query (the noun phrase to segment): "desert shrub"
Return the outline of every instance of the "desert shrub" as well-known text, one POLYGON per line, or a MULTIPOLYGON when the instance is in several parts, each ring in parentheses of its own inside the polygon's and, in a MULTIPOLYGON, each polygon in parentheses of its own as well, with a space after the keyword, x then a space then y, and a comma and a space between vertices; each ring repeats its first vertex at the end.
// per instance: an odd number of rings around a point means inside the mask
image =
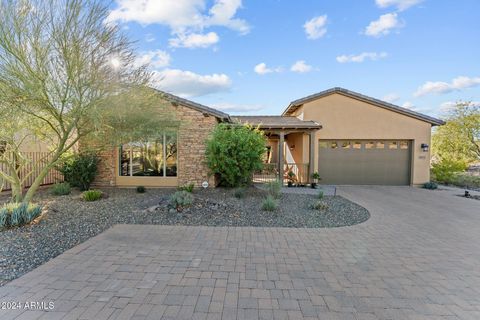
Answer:
POLYGON ((206 142, 206 161, 211 173, 217 177, 220 185, 230 187, 244 186, 250 183, 254 171, 262 169, 263 165, 262 159, 265 152, 266 139, 263 133, 258 129, 243 125, 218 124, 206 142))
POLYGON ((193 182, 192 183, 186 184, 182 186, 180 186, 176 189, 179 191, 185 191, 191 193, 193 192, 195 185, 193 182))
POLYGON ((54 195, 58 196, 69 195, 71 192, 71 187, 69 183, 68 182, 64 182, 62 183, 58 183, 54 184, 51 188, 51 193, 54 195))
POLYGON ((246 188, 242 187, 240 187, 236 189, 235 188, 234 195, 237 199, 240 199, 245 198, 246 194, 246 188))
POLYGON ((460 160, 442 159, 442 160, 432 165, 432 172, 435 181, 443 183, 449 183, 454 177, 456 173, 462 172, 466 170, 467 166, 465 162, 460 160))
POLYGON ((3 205, 0 209, 0 228, 5 228, 24 225, 29 223, 39 216, 41 213, 41 207, 35 204, 19 203, 10 203, 3 205))
POLYGON ((464 172, 466 173, 458 173, 454 174, 454 175, 448 183, 459 187, 470 188, 480 188, 480 176, 475 176, 471 174, 464 172))
POLYGON ((65 160, 59 169, 59 170, 64 176, 65 181, 70 183, 71 186, 80 188, 81 191, 89 190, 92 182, 93 182, 98 171, 98 165, 100 160, 96 154, 90 153, 84 154, 78 154, 65 160))
POLYGON ((144 193, 146 192, 146 188, 143 186, 137 186, 136 188, 136 192, 139 193, 144 193))
POLYGON ((6 228, 8 226, 9 222, 9 214, 8 210, 4 207, 0 207, 0 229, 6 228))
POLYGON ((317 198, 321 200, 324 198, 324 192, 323 191, 319 191, 318 195, 317 193, 317 198))
POLYGON ((434 190, 438 188, 438 187, 437 183, 433 182, 428 182, 423 184, 423 188, 431 190, 434 190))
POLYGON ((327 204, 322 200, 316 200, 311 206, 312 209, 317 210, 327 210, 329 208, 327 204))
POLYGON ((192 193, 185 191, 178 191, 176 192, 170 196, 169 203, 170 206, 180 212, 183 208, 191 206, 193 203, 194 198, 192 193))
POLYGON ((274 180, 276 181, 271 181, 267 183, 266 184, 266 189, 268 193, 268 194, 277 199, 280 198, 281 194, 282 184, 279 180, 274 180))
POLYGON ((277 209, 278 205, 277 201, 273 196, 269 195, 263 200, 262 205, 262 210, 267 211, 273 211, 277 209))
POLYGON ((97 190, 91 189, 93 190, 88 190, 83 192, 82 196, 85 201, 96 201, 102 198, 103 193, 99 190, 97 190))

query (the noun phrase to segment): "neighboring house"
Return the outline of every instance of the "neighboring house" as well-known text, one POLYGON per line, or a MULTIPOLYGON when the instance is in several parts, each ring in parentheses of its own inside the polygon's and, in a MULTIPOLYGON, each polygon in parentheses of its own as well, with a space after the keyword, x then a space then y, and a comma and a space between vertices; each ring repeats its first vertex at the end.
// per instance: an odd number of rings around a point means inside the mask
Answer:
POLYGON ((322 179, 319 183, 336 184, 418 185, 430 180, 430 139, 432 126, 442 125, 443 121, 341 88, 334 88, 292 102, 280 116, 237 116, 231 118, 228 114, 170 94, 163 95, 174 108, 179 125, 174 131, 165 132, 162 139, 148 143, 134 143, 109 149, 101 154, 100 172, 96 180, 96 185, 127 187, 131 186, 172 187, 192 182, 198 186, 207 180, 212 187, 213 181, 205 164, 205 141, 218 122, 234 122, 249 123, 265 131, 268 138, 266 162, 275 165, 277 174, 283 178, 288 170, 295 170, 299 182, 308 183, 313 172, 318 171, 322 179))

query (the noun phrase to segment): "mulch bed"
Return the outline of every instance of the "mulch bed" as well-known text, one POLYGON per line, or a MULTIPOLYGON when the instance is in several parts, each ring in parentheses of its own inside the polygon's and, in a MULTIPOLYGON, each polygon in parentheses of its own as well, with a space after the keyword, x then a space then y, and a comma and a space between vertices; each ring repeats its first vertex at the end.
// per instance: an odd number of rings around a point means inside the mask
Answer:
POLYGON ((81 199, 78 191, 66 196, 55 197, 49 194, 47 190, 41 191, 35 201, 43 205, 45 209, 43 214, 36 224, 0 231, 0 285, 18 277, 73 247, 102 232, 115 224, 154 224, 177 225, 228 226, 318 228, 338 227, 352 225, 366 221, 370 215, 366 209, 340 196, 332 197, 327 195, 323 200, 329 207, 325 210, 313 210, 310 205, 318 199, 312 195, 282 194, 278 208, 272 212, 261 211, 261 203, 265 195, 264 191, 253 188, 249 189, 245 198, 235 199, 233 190, 220 189, 198 190, 194 192, 195 199, 192 207, 186 208, 180 213, 168 207, 169 196, 176 190, 160 189, 151 189, 142 195, 131 189, 106 189, 108 197, 97 202, 86 202, 81 199))

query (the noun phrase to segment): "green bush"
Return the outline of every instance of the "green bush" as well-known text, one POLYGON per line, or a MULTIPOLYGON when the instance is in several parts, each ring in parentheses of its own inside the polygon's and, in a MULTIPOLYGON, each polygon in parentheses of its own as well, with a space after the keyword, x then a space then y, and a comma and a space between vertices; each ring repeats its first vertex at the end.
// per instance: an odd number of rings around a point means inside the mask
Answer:
POLYGON ((78 154, 64 161, 62 165, 59 170, 64 176, 65 181, 70 183, 71 186, 78 187, 82 191, 90 189, 90 185, 94 180, 98 170, 99 159, 98 156, 92 153, 86 154, 78 154))
POLYGON ((240 187, 236 189, 235 188, 234 195, 237 199, 240 199, 245 198, 246 194, 246 188, 242 187, 240 187))
POLYGON ((434 190, 438 188, 438 187, 437 183, 433 182, 426 182, 428 183, 424 183, 423 188, 431 190, 434 190))
POLYGON ((218 124, 213 131, 206 143, 206 151, 207 165, 212 173, 217 177, 220 185, 230 187, 235 187, 247 185, 251 182, 253 172, 263 168, 263 163, 262 159, 265 152, 266 139, 263 133, 258 129, 243 125, 218 124))
POLYGON ((69 183, 68 182, 64 182, 62 183, 57 183, 52 186, 51 189, 52 194, 58 196, 69 195, 71 192, 71 187, 69 183))
POLYGON ((330 207, 322 200, 316 200, 311 206, 312 209, 317 210, 326 210, 330 207))
POLYGON ((273 196, 269 195, 263 200, 262 205, 262 210, 267 211, 273 211, 277 209, 278 205, 277 201, 273 196))
POLYGON ((41 207, 35 204, 19 203, 10 203, 3 205, 0 209, 0 228, 5 228, 19 226, 27 224, 31 222, 41 214, 41 207))
POLYGON ((96 201, 102 198, 103 193, 99 190, 88 190, 83 192, 82 196, 85 201, 96 201))
POLYGON ((139 193, 144 193, 146 192, 146 188, 143 186, 137 186, 136 188, 136 192, 139 193))
POLYGON ((275 181, 271 181, 265 184, 266 188, 268 194, 277 199, 281 197, 282 183, 278 180, 273 180, 275 181))
POLYGON ((191 193, 193 192, 195 185, 194 183, 188 183, 190 184, 186 184, 182 186, 180 186, 176 189, 179 191, 185 191, 191 193))
POLYGON ((432 165, 432 172, 435 181, 443 183, 449 183, 454 177, 456 173, 462 172, 466 170, 467 165, 464 161, 447 159, 442 159, 442 160, 432 165))
POLYGON ((193 203, 194 198, 192 193, 185 191, 178 191, 171 195, 171 196, 169 200, 169 204, 170 206, 180 212, 183 208, 191 206, 193 203))
POLYGON ((322 199, 324 198, 324 192, 323 191, 319 191, 318 195, 317 193, 317 198, 321 200, 322 199))

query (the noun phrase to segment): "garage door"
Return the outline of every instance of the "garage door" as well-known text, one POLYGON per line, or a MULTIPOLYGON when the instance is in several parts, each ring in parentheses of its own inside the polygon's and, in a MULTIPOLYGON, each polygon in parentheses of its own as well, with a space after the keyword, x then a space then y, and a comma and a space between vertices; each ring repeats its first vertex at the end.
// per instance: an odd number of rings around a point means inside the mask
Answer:
POLYGON ((319 172, 322 184, 341 184, 364 185, 410 185, 410 156, 411 142, 407 140, 395 140, 390 141, 382 140, 370 140, 366 141, 360 140, 319 140, 319 172))

